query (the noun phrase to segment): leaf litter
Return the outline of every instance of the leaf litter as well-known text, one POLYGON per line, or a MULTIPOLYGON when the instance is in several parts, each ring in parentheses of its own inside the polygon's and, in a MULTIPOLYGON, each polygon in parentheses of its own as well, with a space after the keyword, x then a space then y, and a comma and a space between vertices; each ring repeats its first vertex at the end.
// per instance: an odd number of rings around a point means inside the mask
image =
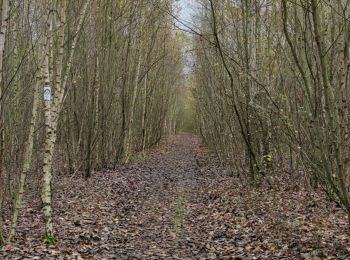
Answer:
MULTIPOLYGON (((316 259, 350 259, 350 249, 349 228, 345 214, 318 191, 311 192, 303 186, 297 187, 291 185, 292 178, 280 178, 278 189, 265 187, 253 188, 241 184, 238 178, 230 175, 207 150, 196 137, 188 134, 181 134, 171 138, 156 148, 150 150, 146 158, 137 158, 128 164, 119 166, 114 170, 95 172, 89 180, 77 176, 73 178, 60 176, 55 179, 54 188, 54 216, 56 245, 47 247, 43 242, 43 219, 38 195, 29 191, 20 217, 16 241, 4 247, 0 254, 0 258, 9 259, 316 259)), ((9 221, 5 220, 5 225, 9 226, 9 221)))

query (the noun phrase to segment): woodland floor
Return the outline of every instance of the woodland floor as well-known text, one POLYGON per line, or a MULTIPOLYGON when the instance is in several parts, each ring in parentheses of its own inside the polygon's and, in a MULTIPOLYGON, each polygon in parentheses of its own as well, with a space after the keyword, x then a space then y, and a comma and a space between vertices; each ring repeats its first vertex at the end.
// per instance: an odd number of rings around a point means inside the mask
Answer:
POLYGON ((173 137, 167 142, 152 150, 147 157, 139 156, 127 165, 121 166, 115 170, 96 173, 87 181, 79 177, 60 177, 55 181, 54 214, 57 244, 47 248, 43 243, 43 221, 37 196, 29 190, 20 221, 16 243, 6 246, 0 253, 0 259, 170 259, 350 259, 350 241, 349 230, 344 213, 330 203, 319 193, 315 192, 311 194, 304 188, 297 187, 293 181, 284 180, 278 189, 263 187, 254 190, 243 187, 236 178, 228 175, 208 153, 196 137, 184 134, 173 137))

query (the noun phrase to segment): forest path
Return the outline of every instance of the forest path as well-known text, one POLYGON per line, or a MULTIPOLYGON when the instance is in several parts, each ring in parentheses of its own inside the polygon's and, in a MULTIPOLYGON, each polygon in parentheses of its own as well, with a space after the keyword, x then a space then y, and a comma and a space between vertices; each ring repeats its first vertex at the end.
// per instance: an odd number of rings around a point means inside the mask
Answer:
MULTIPOLYGON (((198 163, 199 141, 191 135, 179 135, 174 138, 165 146, 160 149, 149 159, 134 165, 131 170, 131 174, 141 173, 138 180, 132 180, 131 199, 130 207, 127 207, 125 214, 120 220, 122 230, 125 230, 125 240, 118 248, 118 255, 125 255, 138 258, 162 256, 167 257, 180 258, 193 256, 200 251, 196 246, 203 236, 202 232, 197 234, 191 222, 205 207, 205 200, 202 191, 209 188, 210 181, 201 174, 198 163)), ((208 237, 207 233, 204 237, 208 237)))
POLYGON ((307 191, 288 184, 279 185, 278 189, 272 192, 264 187, 257 189, 245 189, 235 177, 230 176, 220 167, 216 159, 210 156, 197 137, 187 134, 182 134, 172 137, 165 143, 149 151, 147 156, 137 155, 129 164, 121 166, 114 170, 95 173, 87 181, 80 177, 71 178, 59 176, 55 180, 54 216, 57 245, 49 247, 44 246, 42 240, 44 232, 39 200, 30 191, 22 212, 16 244, 7 246, 0 254, 0 258, 61 259, 213 259, 240 256, 236 259, 279 259, 284 257, 288 259, 321 259, 331 255, 340 259, 349 259, 350 244, 346 219, 343 213, 318 195, 312 201, 307 191))

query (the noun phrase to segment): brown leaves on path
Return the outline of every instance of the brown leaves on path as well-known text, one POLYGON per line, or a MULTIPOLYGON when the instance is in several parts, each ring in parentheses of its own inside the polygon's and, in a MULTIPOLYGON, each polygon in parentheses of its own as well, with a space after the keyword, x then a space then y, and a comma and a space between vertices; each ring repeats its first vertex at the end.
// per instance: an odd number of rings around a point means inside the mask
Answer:
POLYGON ((290 189, 287 182, 281 184, 279 190, 261 188, 251 189, 242 186, 235 177, 228 176, 225 172, 201 145, 198 139, 190 135, 182 134, 171 138, 168 142, 153 150, 145 157, 140 156, 131 163, 119 167, 115 170, 96 173, 87 181, 78 177, 72 180, 68 177, 58 178, 55 182, 54 213, 57 245, 48 247, 43 244, 43 223, 39 202, 34 195, 29 194, 22 212, 16 243, 6 246, 0 253, 0 258, 19 259, 25 258, 36 259, 215 259, 317 259, 350 259, 350 242, 346 218, 343 212, 325 200, 321 193, 316 192, 311 196, 304 188, 290 189))

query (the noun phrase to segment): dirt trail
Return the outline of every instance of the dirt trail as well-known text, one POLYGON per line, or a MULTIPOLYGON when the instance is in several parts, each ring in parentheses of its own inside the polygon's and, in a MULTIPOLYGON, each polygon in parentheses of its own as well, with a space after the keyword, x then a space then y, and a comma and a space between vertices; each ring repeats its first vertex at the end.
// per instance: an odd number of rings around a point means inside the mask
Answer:
POLYGON ((318 195, 312 201, 304 189, 294 190, 287 186, 277 191, 263 189, 250 191, 242 187, 234 177, 225 175, 214 158, 210 158, 198 139, 191 135, 183 134, 171 138, 168 142, 153 150, 145 157, 140 155, 127 165, 121 166, 117 170, 95 173, 89 181, 79 178, 59 178, 55 185, 55 216, 57 244, 51 247, 45 247, 42 242, 43 226, 40 211, 40 202, 29 196, 23 211, 16 244, 7 246, 0 254, 0 258, 13 258, 24 256, 35 259, 173 259, 213 259, 231 257, 254 259, 301 259, 321 259, 330 256, 345 259, 350 257, 349 251, 350 245, 346 220, 343 213, 318 195))

